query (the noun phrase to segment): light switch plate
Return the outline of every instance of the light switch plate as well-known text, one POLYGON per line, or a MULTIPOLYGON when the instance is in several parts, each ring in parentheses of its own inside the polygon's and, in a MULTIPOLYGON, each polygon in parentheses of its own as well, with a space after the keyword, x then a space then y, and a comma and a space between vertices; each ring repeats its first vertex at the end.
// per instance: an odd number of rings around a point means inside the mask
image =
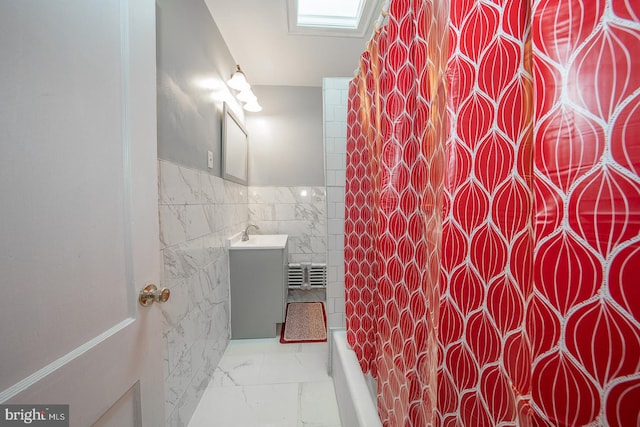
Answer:
POLYGON ((211 151, 207 151, 207 162, 208 168, 213 168, 213 152, 211 151))

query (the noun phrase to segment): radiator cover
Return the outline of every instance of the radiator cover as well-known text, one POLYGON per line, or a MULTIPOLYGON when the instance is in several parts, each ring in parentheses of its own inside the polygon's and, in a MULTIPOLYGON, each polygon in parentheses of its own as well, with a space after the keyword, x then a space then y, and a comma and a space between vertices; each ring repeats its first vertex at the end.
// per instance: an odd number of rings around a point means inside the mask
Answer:
POLYGON ((288 263, 288 288, 300 288, 306 282, 312 287, 318 288, 319 287, 326 287, 327 277, 326 273, 327 269, 325 263, 288 263))

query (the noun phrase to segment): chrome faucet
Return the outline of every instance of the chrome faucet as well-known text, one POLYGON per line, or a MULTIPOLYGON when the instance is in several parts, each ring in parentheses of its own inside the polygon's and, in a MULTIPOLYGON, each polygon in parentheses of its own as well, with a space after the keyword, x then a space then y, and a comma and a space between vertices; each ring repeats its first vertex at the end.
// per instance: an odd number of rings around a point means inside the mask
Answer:
POLYGON ((253 224, 249 224, 242 233, 241 240, 242 241, 247 241, 249 240, 249 236, 248 232, 251 227, 253 227, 257 230, 259 230, 259 228, 258 226, 253 224))

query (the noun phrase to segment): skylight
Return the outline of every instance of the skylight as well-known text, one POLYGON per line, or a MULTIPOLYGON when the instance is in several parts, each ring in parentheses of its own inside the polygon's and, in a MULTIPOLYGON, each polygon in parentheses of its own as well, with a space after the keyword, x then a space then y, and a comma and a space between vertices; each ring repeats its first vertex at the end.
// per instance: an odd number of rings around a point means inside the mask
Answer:
POLYGON ((333 28, 358 29, 360 22, 364 8, 365 0, 297 0, 297 25, 301 27, 322 27, 333 28))
POLYGON ((374 17, 378 17, 385 0, 286 0, 289 35, 304 35, 330 37, 354 37, 363 38, 372 34, 374 17))

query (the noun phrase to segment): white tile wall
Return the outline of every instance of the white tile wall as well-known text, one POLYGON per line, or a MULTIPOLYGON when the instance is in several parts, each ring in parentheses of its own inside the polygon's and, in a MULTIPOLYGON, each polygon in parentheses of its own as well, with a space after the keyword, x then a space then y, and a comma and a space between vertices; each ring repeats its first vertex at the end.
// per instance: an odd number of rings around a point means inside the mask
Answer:
POLYGON ((347 118, 347 107, 349 78, 324 78, 323 83, 323 92, 325 135, 325 151, 327 202, 327 238, 328 252, 327 261, 328 275, 327 298, 327 313, 329 327, 345 327, 344 262, 344 210, 346 155, 347 118))
POLYGON ((260 227, 259 234, 289 234, 289 262, 303 262, 326 263, 327 245, 327 215, 326 192, 324 187, 266 187, 250 186, 249 191, 249 221, 260 227))
POLYGON ((230 335, 229 314, 229 286, 227 238, 243 229, 248 221, 247 187, 233 183, 211 175, 161 160, 159 164, 159 199, 161 256, 164 263, 162 285, 171 289, 171 303, 160 306, 164 316, 164 335, 166 346, 165 375, 167 426, 185 426, 191 417, 213 374, 228 344, 230 335))

